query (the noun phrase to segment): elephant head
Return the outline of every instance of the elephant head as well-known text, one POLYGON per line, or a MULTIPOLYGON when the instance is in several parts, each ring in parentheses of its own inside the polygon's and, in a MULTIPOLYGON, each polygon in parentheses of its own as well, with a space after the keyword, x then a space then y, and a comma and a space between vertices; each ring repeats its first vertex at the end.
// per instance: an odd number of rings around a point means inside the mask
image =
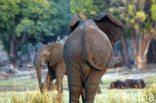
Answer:
MULTIPOLYGON (((105 33, 106 33, 106 34, 111 42, 112 46, 113 45, 121 38, 123 34, 122 29, 122 23, 115 17, 110 13, 102 13, 100 14, 92 17, 89 19, 92 19, 99 28, 99 29, 105 33)), ((84 20, 80 20, 78 16, 79 15, 73 15, 72 19, 71 17, 70 28, 70 33, 76 29, 76 27, 84 20)))
POLYGON ((36 54, 34 65, 36 69, 37 73, 38 80, 40 91, 43 92, 42 89, 42 83, 41 70, 43 64, 49 62, 50 52, 49 48, 46 46, 45 47, 41 47, 38 51, 37 56, 36 54))

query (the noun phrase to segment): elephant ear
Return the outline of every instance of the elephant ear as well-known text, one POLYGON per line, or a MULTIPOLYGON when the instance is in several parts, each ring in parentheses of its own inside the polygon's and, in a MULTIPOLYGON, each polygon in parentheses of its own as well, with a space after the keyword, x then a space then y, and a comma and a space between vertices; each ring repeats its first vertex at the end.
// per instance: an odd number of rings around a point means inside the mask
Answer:
POLYGON ((110 20, 114 23, 120 26, 122 26, 123 25, 120 20, 119 20, 114 16, 110 13, 102 13, 100 14, 95 16, 90 19, 93 19, 94 21, 98 21, 96 22, 100 21, 105 18, 105 19, 109 19, 110 20))
POLYGON ((78 15, 73 15, 70 21, 69 34, 74 31, 75 28, 77 27, 79 19, 78 15))
POLYGON ((90 18, 93 19, 96 24, 99 28, 101 30, 107 35, 113 46, 119 39, 120 39, 123 34, 122 29, 123 31, 122 26, 124 24, 122 24, 120 20, 119 20, 114 16, 110 13, 102 13, 93 17, 90 18))

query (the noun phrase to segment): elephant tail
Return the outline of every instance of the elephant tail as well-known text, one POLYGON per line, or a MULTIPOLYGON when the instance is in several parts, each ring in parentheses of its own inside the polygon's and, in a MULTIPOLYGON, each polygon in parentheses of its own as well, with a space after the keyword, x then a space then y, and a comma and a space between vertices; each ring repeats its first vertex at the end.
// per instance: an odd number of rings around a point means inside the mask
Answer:
POLYGON ((81 59, 87 64, 97 70, 103 70, 108 69, 115 68, 119 67, 124 64, 124 61, 122 61, 118 63, 112 64, 114 65, 109 65, 105 67, 100 67, 96 66, 92 60, 91 59, 87 59, 87 60, 81 56, 81 59))
POLYGON ((116 63, 112 65, 109 65, 107 68, 107 69, 120 67, 121 66, 126 62, 123 61, 118 62, 120 63, 116 63))

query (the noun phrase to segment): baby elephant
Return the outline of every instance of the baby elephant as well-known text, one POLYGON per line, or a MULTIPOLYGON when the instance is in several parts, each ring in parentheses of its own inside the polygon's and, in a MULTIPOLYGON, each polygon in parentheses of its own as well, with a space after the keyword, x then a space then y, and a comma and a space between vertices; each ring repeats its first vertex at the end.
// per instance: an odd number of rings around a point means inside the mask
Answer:
POLYGON ((48 45, 40 48, 35 58, 34 66, 35 66, 37 74, 39 86, 41 92, 43 92, 41 72, 42 65, 46 63, 48 66, 48 71, 47 76, 44 83, 44 88, 49 89, 51 87, 52 83, 53 80, 56 79, 57 91, 58 89, 59 93, 62 93, 63 92, 63 88, 62 83, 63 75, 64 75, 66 71, 65 69, 65 65, 63 55, 63 44, 59 43, 53 43, 55 44, 48 45))

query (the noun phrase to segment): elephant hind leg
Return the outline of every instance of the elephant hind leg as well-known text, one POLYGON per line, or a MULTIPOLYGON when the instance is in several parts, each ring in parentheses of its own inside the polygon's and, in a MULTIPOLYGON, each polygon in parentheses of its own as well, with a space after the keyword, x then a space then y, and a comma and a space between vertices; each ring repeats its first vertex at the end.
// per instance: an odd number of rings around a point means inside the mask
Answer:
POLYGON ((95 94, 96 94, 98 86, 97 85, 99 84, 87 84, 87 86, 85 88, 85 95, 86 93, 84 103, 94 103, 95 94))
POLYGON ((103 74, 101 71, 94 71, 92 70, 87 79, 85 85, 85 102, 83 103, 94 103, 94 99, 99 85, 100 80, 103 74))
POLYGON ((67 65, 68 80, 69 90, 69 96, 70 94, 69 98, 70 97, 69 101, 71 101, 68 103, 79 103, 79 99, 82 91, 82 80, 80 74, 80 69, 77 67, 73 65, 71 67, 70 65, 69 69, 67 65))
POLYGON ((89 75, 90 69, 88 65, 84 64, 82 64, 81 67, 81 75, 83 82, 82 90, 81 95, 83 103, 85 102, 85 82, 89 75))

